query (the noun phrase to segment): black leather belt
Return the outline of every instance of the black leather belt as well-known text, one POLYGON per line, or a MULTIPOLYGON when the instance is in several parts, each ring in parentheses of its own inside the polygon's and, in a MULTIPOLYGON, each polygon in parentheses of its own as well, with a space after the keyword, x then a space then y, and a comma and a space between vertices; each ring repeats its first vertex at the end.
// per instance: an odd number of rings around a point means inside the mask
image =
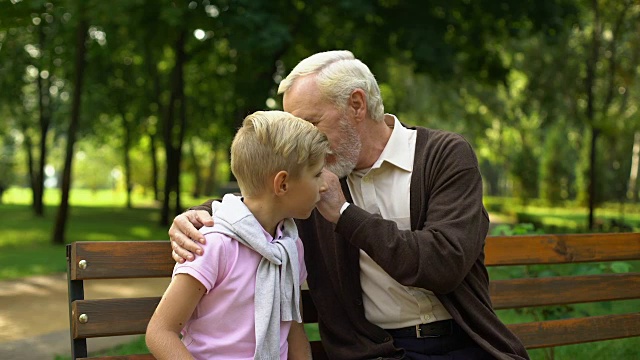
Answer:
POLYGON ((418 338, 439 337, 453 334, 455 322, 451 319, 434 322, 396 329, 385 329, 392 337, 399 338, 408 338, 406 337, 418 338))

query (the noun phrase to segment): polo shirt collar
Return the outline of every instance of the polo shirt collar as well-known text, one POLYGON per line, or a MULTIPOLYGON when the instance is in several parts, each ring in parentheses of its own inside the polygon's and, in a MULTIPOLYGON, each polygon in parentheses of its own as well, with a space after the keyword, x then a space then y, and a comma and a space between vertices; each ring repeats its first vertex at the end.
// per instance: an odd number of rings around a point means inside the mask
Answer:
POLYGON ((404 127, 400 122, 395 115, 388 114, 393 117, 394 121, 393 130, 389 140, 379 158, 371 168, 379 168, 383 162, 388 162, 399 168, 410 172, 413 168, 413 159, 414 155, 412 151, 410 139, 411 135, 411 130, 404 127))

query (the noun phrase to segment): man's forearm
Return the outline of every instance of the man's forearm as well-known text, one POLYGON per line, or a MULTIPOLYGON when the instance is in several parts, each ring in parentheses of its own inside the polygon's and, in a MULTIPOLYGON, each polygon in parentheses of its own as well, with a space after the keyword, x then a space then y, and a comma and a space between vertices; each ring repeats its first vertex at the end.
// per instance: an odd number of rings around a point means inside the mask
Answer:
POLYGON ((448 293, 464 279, 472 265, 478 258, 483 246, 488 220, 484 214, 481 206, 469 201, 464 204, 466 209, 476 208, 476 211, 467 210, 465 216, 455 220, 439 221, 432 216, 433 221, 420 230, 399 230, 395 222, 370 213, 354 205, 347 207, 337 223, 335 231, 343 236, 354 245, 363 250, 394 279, 403 284, 427 289, 439 293, 448 293), (404 260, 400 265, 397 261, 398 257, 404 260), (450 226, 454 223, 460 225, 450 226))

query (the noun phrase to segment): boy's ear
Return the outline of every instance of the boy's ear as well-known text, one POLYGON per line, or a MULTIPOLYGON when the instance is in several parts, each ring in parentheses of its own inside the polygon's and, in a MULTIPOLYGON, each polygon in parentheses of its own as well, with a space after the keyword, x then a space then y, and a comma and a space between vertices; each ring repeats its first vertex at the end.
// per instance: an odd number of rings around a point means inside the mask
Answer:
POLYGON ((283 170, 277 173, 274 178, 273 183, 273 190, 275 195, 277 196, 281 196, 285 194, 288 190, 288 185, 289 175, 287 171, 283 170))

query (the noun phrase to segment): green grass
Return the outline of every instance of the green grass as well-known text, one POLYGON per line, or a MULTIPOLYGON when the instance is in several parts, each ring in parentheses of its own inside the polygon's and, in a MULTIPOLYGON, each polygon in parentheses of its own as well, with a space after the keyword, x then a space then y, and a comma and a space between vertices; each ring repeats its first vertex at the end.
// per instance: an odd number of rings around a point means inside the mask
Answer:
MULTIPOLYGON (((525 204, 514 198, 484 197, 484 203, 489 213, 503 221, 515 223, 531 223, 548 233, 581 233, 588 232, 588 208, 579 205, 572 201, 567 201, 555 206, 545 205, 543 201, 536 199, 532 200, 525 204)), ((594 211, 594 219, 598 232, 640 231, 640 204, 631 204, 605 203, 598 206, 594 211), (626 228, 621 228, 615 224, 623 224, 626 228)))
MULTIPOLYGON (((44 218, 34 216, 30 207, 23 205, 0 205, 0 217, 2 221, 0 244, 0 280, 35 275, 64 272, 66 268, 65 246, 52 244, 52 234, 57 208, 47 207, 44 218)), ((77 241, 140 240, 168 240, 167 227, 158 225, 159 214, 157 209, 151 208, 129 209, 109 207, 89 207, 75 206, 71 209, 66 231, 66 243, 77 241)))
MULTIPOLYGON (((2 233, 0 240, 0 279, 5 279, 60 272, 64 272, 66 268, 65 250, 64 246, 51 244, 56 208, 47 207, 45 216, 41 218, 34 216, 30 207, 23 205, 0 205, 0 216, 3 220, 2 233)), ((168 240, 167 227, 158 225, 158 210, 152 208, 130 209, 103 207, 86 207, 76 206, 71 209, 66 231, 67 244, 74 241, 142 240, 168 240)))
MULTIPOLYGON (((144 336, 141 336, 128 343, 123 344, 107 350, 94 353, 89 353, 90 356, 113 356, 117 355, 140 354, 144 354, 149 353, 147 346, 146 348, 145 340, 144 336)), ((54 357, 54 360, 68 360, 72 358, 69 356, 62 356, 58 355, 54 357)))
POLYGON ((304 325, 305 329, 305 331, 310 341, 313 341, 320 340, 319 330, 318 329, 318 325, 314 323, 315 324, 306 324, 304 325))
MULTIPOLYGON (((126 204, 126 195, 123 191, 101 190, 94 191, 87 189, 73 189, 70 193, 69 203, 73 206, 112 207, 124 207, 126 204)), ((31 189, 23 188, 11 187, 3 194, 3 203, 17 205, 30 205, 32 201, 31 189)), ((132 202, 135 207, 154 207, 159 204, 152 199, 150 193, 146 193, 134 191, 132 194, 132 202)), ((44 203, 51 206, 58 206, 60 199, 60 191, 57 189, 46 189, 43 198, 44 203)), ((193 198, 189 193, 183 193, 182 196, 183 205, 187 207, 201 203, 209 197, 193 198)))
MULTIPOLYGON (((52 235, 60 197, 59 190, 47 189, 44 194, 45 212, 43 217, 36 217, 31 208, 31 190, 14 187, 5 192, 0 209, 1 229, 0 246, 0 280, 62 272, 66 271, 65 246, 52 244, 52 235)), ((70 211, 65 233, 66 243, 77 241, 153 240, 168 240, 168 226, 159 225, 160 211, 156 202, 142 194, 134 193, 133 200, 134 209, 126 209, 125 195, 121 192, 114 192, 110 190, 92 191, 81 189, 73 189, 70 194, 70 211)), ((183 196, 183 205, 188 207, 202 203, 204 198, 196 199, 187 194, 183 196)))

